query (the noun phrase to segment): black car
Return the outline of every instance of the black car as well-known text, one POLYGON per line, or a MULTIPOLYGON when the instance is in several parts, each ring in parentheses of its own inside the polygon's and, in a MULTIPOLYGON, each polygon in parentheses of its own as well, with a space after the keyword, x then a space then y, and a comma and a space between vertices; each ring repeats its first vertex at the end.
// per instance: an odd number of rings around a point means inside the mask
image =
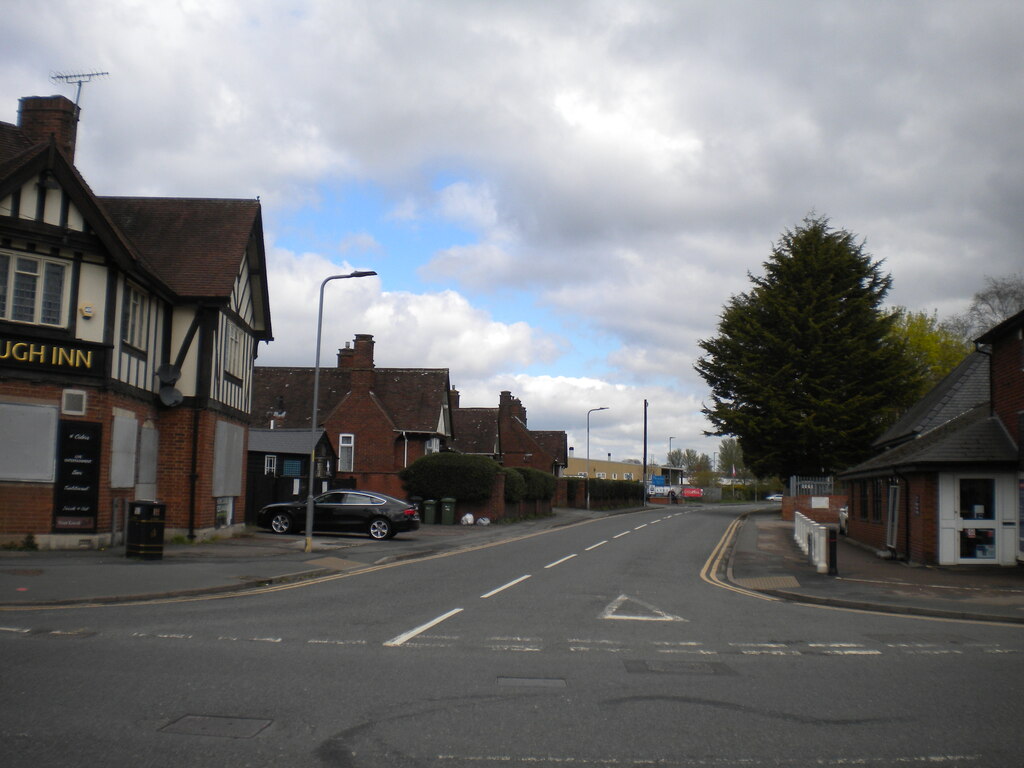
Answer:
MULTIPOLYGON (((375 540, 389 539, 401 532, 416 531, 421 524, 417 508, 408 502, 382 494, 362 491, 337 490, 327 492, 314 499, 314 530, 322 532, 338 532, 365 533, 375 540)), ((295 533, 305 529, 307 506, 306 501, 268 504, 257 513, 257 524, 279 534, 295 533)))

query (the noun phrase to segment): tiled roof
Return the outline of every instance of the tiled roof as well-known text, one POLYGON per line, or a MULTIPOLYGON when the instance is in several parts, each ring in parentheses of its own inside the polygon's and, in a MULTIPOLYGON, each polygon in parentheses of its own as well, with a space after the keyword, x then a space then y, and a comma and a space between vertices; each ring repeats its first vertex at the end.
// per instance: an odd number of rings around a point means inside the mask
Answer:
MULTIPOLYGON (((437 435, 442 407, 450 391, 448 369, 402 369, 376 368, 373 392, 388 414, 396 430, 437 435)), ((254 424, 265 425, 272 419, 283 428, 309 428, 312 408, 314 368, 256 366, 254 370, 252 417, 254 424)), ((322 420, 350 393, 352 378, 350 369, 321 368, 319 380, 318 420, 322 420)))
POLYGON ((455 438, 453 447, 460 452, 470 454, 478 454, 494 456, 498 450, 498 408, 458 408, 453 410, 453 430, 455 438))
POLYGON ((1018 458, 1017 448, 997 417, 991 416, 987 404, 982 404, 915 439, 900 444, 842 473, 844 477, 874 474, 886 470, 906 471, 915 467, 938 467, 945 465, 977 464, 982 465, 1005 464, 1009 467, 1015 466, 1018 458))
POLYGON ((260 222, 260 203, 256 200, 152 198, 102 197, 97 199, 113 221, 135 246, 146 266, 180 296, 207 298, 229 296, 254 230, 260 222))
POLYGON ((541 431, 531 430, 531 434, 538 444, 558 462, 561 466, 567 466, 567 437, 565 431, 541 431))
POLYGON ((937 427, 988 401, 990 395, 989 384, 989 357, 981 353, 975 352, 969 355, 949 374, 912 407, 874 443, 876 447, 891 447, 937 427))
POLYGON ((17 165, 21 156, 35 145, 17 126, 8 123, 0 122, 0 179, 10 170, 6 167, 8 164, 17 165))

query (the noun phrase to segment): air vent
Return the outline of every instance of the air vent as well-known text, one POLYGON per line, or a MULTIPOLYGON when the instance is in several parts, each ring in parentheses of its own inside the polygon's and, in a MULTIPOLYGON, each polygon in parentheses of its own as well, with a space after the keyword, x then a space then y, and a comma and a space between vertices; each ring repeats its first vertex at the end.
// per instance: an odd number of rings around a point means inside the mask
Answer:
POLYGON ((62 406, 61 410, 63 415, 85 415, 86 411, 87 397, 87 392, 80 390, 64 390, 62 398, 62 406))

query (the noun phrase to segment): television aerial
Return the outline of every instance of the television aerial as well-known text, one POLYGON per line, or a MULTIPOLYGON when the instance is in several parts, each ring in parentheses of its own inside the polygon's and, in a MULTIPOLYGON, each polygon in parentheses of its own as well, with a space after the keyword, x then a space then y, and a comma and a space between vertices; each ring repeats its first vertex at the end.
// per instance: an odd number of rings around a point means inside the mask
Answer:
POLYGON ((108 72, 95 71, 97 72, 82 72, 52 73, 50 77, 51 81, 58 83, 62 82, 72 84, 77 84, 77 89, 75 101, 76 108, 78 105, 83 84, 98 78, 108 76, 108 72))

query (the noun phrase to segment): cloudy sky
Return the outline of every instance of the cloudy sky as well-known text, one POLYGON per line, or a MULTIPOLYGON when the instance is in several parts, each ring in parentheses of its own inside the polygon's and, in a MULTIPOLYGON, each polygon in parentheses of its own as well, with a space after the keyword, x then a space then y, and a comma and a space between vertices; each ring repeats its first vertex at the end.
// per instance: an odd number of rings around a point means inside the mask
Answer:
POLYGON ((312 365, 318 288, 323 277, 356 269, 375 269, 380 277, 331 282, 327 287, 323 364, 356 333, 374 334, 379 366, 447 367, 465 406, 494 406, 506 388, 524 401, 532 429, 565 429, 578 457, 586 454, 586 411, 607 405, 590 419, 592 457, 641 458, 644 400, 649 401, 649 454, 662 461, 669 446, 716 451, 699 410, 708 390, 693 369, 698 340, 714 335, 720 310, 731 295, 747 290, 779 235, 813 211, 861 237, 894 278, 891 303, 945 315, 963 310, 985 277, 1019 273, 1024 262, 1024 2, 896 1, 428 0, 6 0, 0 35, 0 121, 16 123, 19 97, 60 93, 75 99, 75 87, 50 80, 52 72, 109 72, 82 88, 77 164, 96 194, 262 199, 275 341, 260 350, 260 365, 312 365))

